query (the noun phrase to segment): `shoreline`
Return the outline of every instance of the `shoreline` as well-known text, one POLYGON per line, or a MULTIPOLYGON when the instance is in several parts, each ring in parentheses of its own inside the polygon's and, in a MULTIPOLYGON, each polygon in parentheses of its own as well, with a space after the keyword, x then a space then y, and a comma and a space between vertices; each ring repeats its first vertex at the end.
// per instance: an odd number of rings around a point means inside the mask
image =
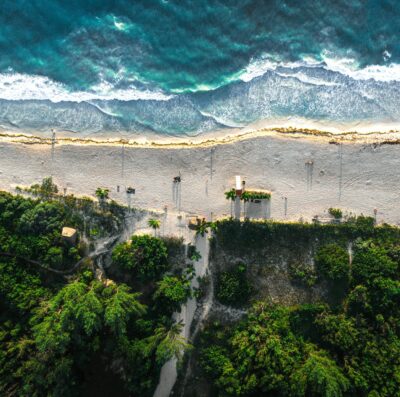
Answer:
POLYGON ((23 132, 0 132, 0 143, 14 143, 28 145, 54 145, 103 146, 123 146, 135 148, 162 148, 166 149, 193 148, 203 148, 228 144, 264 137, 271 137, 287 139, 299 139, 312 140, 316 142, 337 144, 342 143, 389 144, 393 145, 400 144, 400 129, 378 130, 374 128, 365 131, 343 130, 336 132, 332 129, 318 129, 317 126, 299 127, 286 126, 282 127, 261 127, 257 126, 232 130, 224 130, 201 134, 193 137, 163 137, 159 136, 149 137, 124 138, 102 137, 96 138, 84 136, 80 137, 64 136, 59 131, 60 136, 53 137, 40 136, 23 132))

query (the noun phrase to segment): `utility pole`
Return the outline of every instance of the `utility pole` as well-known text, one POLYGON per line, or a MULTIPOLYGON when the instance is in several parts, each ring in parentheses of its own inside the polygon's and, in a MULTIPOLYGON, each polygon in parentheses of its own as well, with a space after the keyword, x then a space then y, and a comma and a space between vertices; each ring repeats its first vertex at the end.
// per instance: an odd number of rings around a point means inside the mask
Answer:
POLYGON ((122 145, 121 162, 121 177, 123 180, 124 176, 125 159, 125 144, 123 141, 122 145))
POLYGON ((212 181, 214 171, 213 168, 213 156, 215 151, 215 147, 212 147, 210 153, 210 178, 212 181))
POLYGON ((343 150, 342 143, 339 143, 339 198, 338 196, 339 202, 341 201, 342 193, 342 184, 343 168, 343 164, 342 166, 343 160, 343 150))
POLYGON ((52 130, 51 147, 51 176, 53 176, 54 172, 54 164, 55 150, 56 138, 56 134, 53 128, 52 130))

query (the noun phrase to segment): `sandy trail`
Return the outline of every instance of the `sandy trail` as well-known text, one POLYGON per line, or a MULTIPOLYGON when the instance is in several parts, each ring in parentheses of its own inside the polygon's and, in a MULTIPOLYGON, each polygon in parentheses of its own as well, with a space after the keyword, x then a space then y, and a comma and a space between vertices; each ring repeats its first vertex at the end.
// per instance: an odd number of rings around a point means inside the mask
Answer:
POLYGON ((400 208, 397 204, 400 196, 400 154, 398 145, 376 145, 362 142, 333 144, 326 138, 310 138, 272 135, 255 137, 212 146, 206 146, 157 148, 114 145, 55 145, 54 149, 49 145, 28 145, 5 142, 0 143, 0 189, 13 191, 15 185, 28 185, 38 182, 44 177, 52 175, 60 188, 67 188, 67 192, 83 195, 92 195, 98 186, 107 187, 111 190, 111 197, 123 203, 127 203, 125 187, 130 186, 136 189, 130 205, 148 209, 175 211, 181 210, 188 213, 217 217, 230 215, 230 204, 222 193, 233 186, 235 174, 241 175, 249 188, 260 188, 272 191, 272 217, 276 219, 309 219, 317 214, 321 215, 330 207, 339 207, 345 210, 372 215, 375 207, 378 211, 378 220, 394 223, 400 223, 400 208), (178 189, 173 180, 180 172, 182 180, 178 189), (285 200, 288 209, 285 217, 285 200))

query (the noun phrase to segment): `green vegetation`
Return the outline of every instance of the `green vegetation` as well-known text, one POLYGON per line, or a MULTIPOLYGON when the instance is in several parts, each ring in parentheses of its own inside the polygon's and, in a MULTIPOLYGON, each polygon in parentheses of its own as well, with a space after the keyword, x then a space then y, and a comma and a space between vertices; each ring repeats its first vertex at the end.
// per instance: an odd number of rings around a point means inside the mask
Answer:
POLYGON ((66 225, 74 227, 78 226, 81 220, 79 213, 71 209, 67 209, 63 203, 56 201, 46 201, 27 199, 20 196, 14 196, 4 192, 0 192, 0 254, 37 261, 45 267, 67 268, 73 263, 79 259, 85 249, 83 245, 77 245, 78 249, 71 250, 70 246, 64 242, 61 236, 62 227, 66 225))
MULTIPOLYGON (((125 209, 108 199, 99 206, 90 199, 60 194, 50 177, 40 184, 21 190, 27 197, 0 192, 0 394, 6 396, 77 396, 96 395, 100 383, 104 395, 129 395, 152 396, 157 383, 162 365, 173 356, 181 361, 183 352, 190 347, 181 335, 183 324, 173 322, 171 315, 192 296, 203 297, 211 276, 199 280, 199 289, 193 292, 190 286, 194 275, 193 266, 186 264, 187 259, 198 260, 200 254, 191 246, 186 256, 181 239, 163 239, 146 235, 133 237, 127 242, 109 246, 112 264, 103 271, 96 264, 96 240, 104 236, 115 242, 123 230, 125 209), (78 236, 75 243, 62 238, 61 231, 64 226, 76 228, 78 236)), ((266 263, 265 258, 288 250, 299 254, 281 271, 293 281, 314 291, 322 286, 329 293, 325 301, 289 306, 256 301, 241 320, 226 325, 212 320, 199 337, 193 357, 198 358, 205 375, 219 396, 384 397, 400 397, 400 229, 389 225, 375 226, 372 217, 347 217, 342 223, 328 225, 296 223, 226 221, 215 223, 203 222, 197 231, 201 236, 213 229, 211 257, 215 260, 220 249, 227 268, 216 275, 215 296, 222 304, 242 308, 248 304, 254 289, 251 283, 254 267, 266 263), (247 265, 236 265, 238 258, 247 265)))
POLYGON ((95 194, 99 201, 103 201, 108 199, 109 197, 109 189, 105 188, 100 188, 100 187, 96 189, 95 194))
POLYGON ((170 312, 179 311, 181 306, 191 295, 190 279, 182 278, 184 277, 165 275, 162 280, 157 283, 157 289, 154 295, 154 299, 158 305, 164 307, 166 312, 170 312))
POLYGON ((203 238, 209 231, 210 230, 215 232, 217 229, 217 224, 214 222, 208 222, 203 219, 196 227, 196 235, 201 235, 203 238))
POLYGON ((271 198, 271 194, 269 193, 264 192, 248 191, 245 190, 242 194, 241 196, 241 200, 245 201, 245 202, 253 200, 261 200, 265 199, 269 200, 271 198))
POLYGON ((317 253, 315 257, 316 268, 321 276, 331 281, 348 281, 350 268, 349 261, 349 257, 348 253, 345 249, 340 246, 336 244, 330 244, 320 248, 317 253))
POLYGON ((236 197, 236 193, 235 189, 232 189, 224 193, 227 200, 229 200, 234 201, 236 197))
POLYGON ((237 220, 230 220, 220 221, 216 223, 216 235, 218 242, 219 248, 233 255, 240 255, 254 250, 259 251, 261 247, 268 247, 273 243, 279 243, 283 248, 288 246, 296 248, 300 251, 305 246, 311 246, 317 241, 321 244, 334 243, 345 247, 348 242, 354 241, 358 238, 364 239, 373 239, 377 241, 384 241, 387 243, 400 240, 400 229, 389 225, 384 224, 380 226, 374 227, 374 219, 369 217, 360 216, 349 218, 344 223, 336 224, 294 223, 287 223, 270 221, 254 222, 249 221, 241 222, 237 220))
POLYGON ((268 252, 272 240, 277 241, 282 248, 296 241, 295 248, 299 251, 313 247, 315 270, 312 265, 300 266, 293 264, 301 281, 307 286, 308 272, 335 292, 339 291, 340 299, 319 303, 298 305, 291 307, 263 302, 256 302, 242 320, 234 325, 211 322, 201 336, 197 344, 201 366, 215 388, 218 396, 298 396, 329 397, 376 396, 385 397, 400 396, 400 240, 399 229, 386 225, 374 227, 369 218, 361 217, 339 225, 290 224, 237 222, 228 221, 219 223, 214 249, 224 249, 225 253, 239 253, 244 257, 259 252, 268 252), (351 264, 346 247, 352 243, 352 259, 351 264))
POLYGON ((201 360, 206 373, 211 377, 223 395, 247 396, 260 395, 295 396, 341 396, 350 388, 350 383, 334 360, 323 350, 313 343, 305 340, 295 334, 291 327, 292 309, 281 307, 270 307, 259 302, 250 311, 246 320, 234 329, 225 341, 227 329, 217 332, 210 330, 203 338, 203 344, 206 338, 213 340, 213 344, 202 349, 201 360))
POLYGON ((161 224, 159 220, 152 218, 148 220, 148 226, 154 230, 154 236, 156 236, 156 233, 159 228, 160 228, 160 224, 161 224))
POLYGON ((336 219, 341 219, 343 217, 343 213, 341 209, 335 208, 329 208, 328 211, 331 216, 336 219))
POLYGON ((57 185, 54 184, 52 179, 51 177, 47 177, 43 179, 41 184, 35 184, 27 188, 18 187, 15 189, 19 192, 26 192, 32 194, 33 196, 37 196, 43 199, 47 199, 56 197, 58 193, 58 189, 57 185))
POLYGON ((318 278, 314 269, 310 264, 306 264, 301 262, 299 263, 291 263, 288 268, 289 276, 292 282, 297 283, 303 286, 310 287, 314 286, 316 283, 318 278))
MULTIPOLYGON (((267 192, 265 192, 249 191, 246 190, 241 194, 240 199, 246 202, 252 200, 260 200, 265 199, 269 200, 271 198, 271 194, 267 192)), ((224 193, 227 200, 235 200, 236 196, 236 192, 234 188, 224 193)))
POLYGON ((197 261, 201 259, 201 255, 199 251, 196 250, 196 247, 190 244, 188 246, 188 251, 187 255, 189 259, 193 261, 197 261))
POLYGON ((236 266, 233 270, 222 272, 217 276, 216 297, 221 303, 233 306, 239 306, 247 303, 250 295, 251 289, 248 281, 246 275, 246 266, 242 264, 236 266))
POLYGON ((108 273, 98 277, 94 248, 97 238, 108 236, 112 242, 121 234, 126 210, 110 200, 99 206, 90 199, 58 194, 58 189, 48 177, 42 184, 20 190, 31 197, 16 196, 0 191, 0 394, 6 396, 67 396, 96 395, 100 383, 103 395, 134 395, 151 396, 158 381, 161 366, 172 357, 182 358, 183 350, 189 347, 181 335, 182 324, 174 324, 170 316, 191 295, 190 284, 193 270, 187 269, 179 273, 164 274, 171 266, 169 252, 181 250, 179 241, 167 242, 148 236, 133 237, 131 243, 117 246, 112 254, 115 259, 108 273), (61 231, 65 225, 77 229, 78 238, 75 244, 62 238, 61 231), (130 282, 132 273, 136 277, 135 282, 130 282), (106 278, 115 273, 114 279, 106 278))
POLYGON ((156 279, 168 269, 167 252, 167 248, 161 239, 147 235, 143 235, 139 236, 132 236, 131 241, 129 242, 119 244, 113 251, 112 258, 114 263, 126 270, 132 271, 142 279, 145 280, 156 279))

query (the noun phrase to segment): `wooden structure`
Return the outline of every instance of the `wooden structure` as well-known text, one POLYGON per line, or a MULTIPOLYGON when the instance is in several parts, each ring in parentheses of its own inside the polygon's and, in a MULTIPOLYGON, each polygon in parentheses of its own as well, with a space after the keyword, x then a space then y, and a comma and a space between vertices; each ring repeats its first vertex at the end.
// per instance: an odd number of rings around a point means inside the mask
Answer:
POLYGON ((63 227, 62 232, 62 236, 63 240, 71 244, 75 244, 77 239, 77 230, 73 228, 67 227, 63 227))

